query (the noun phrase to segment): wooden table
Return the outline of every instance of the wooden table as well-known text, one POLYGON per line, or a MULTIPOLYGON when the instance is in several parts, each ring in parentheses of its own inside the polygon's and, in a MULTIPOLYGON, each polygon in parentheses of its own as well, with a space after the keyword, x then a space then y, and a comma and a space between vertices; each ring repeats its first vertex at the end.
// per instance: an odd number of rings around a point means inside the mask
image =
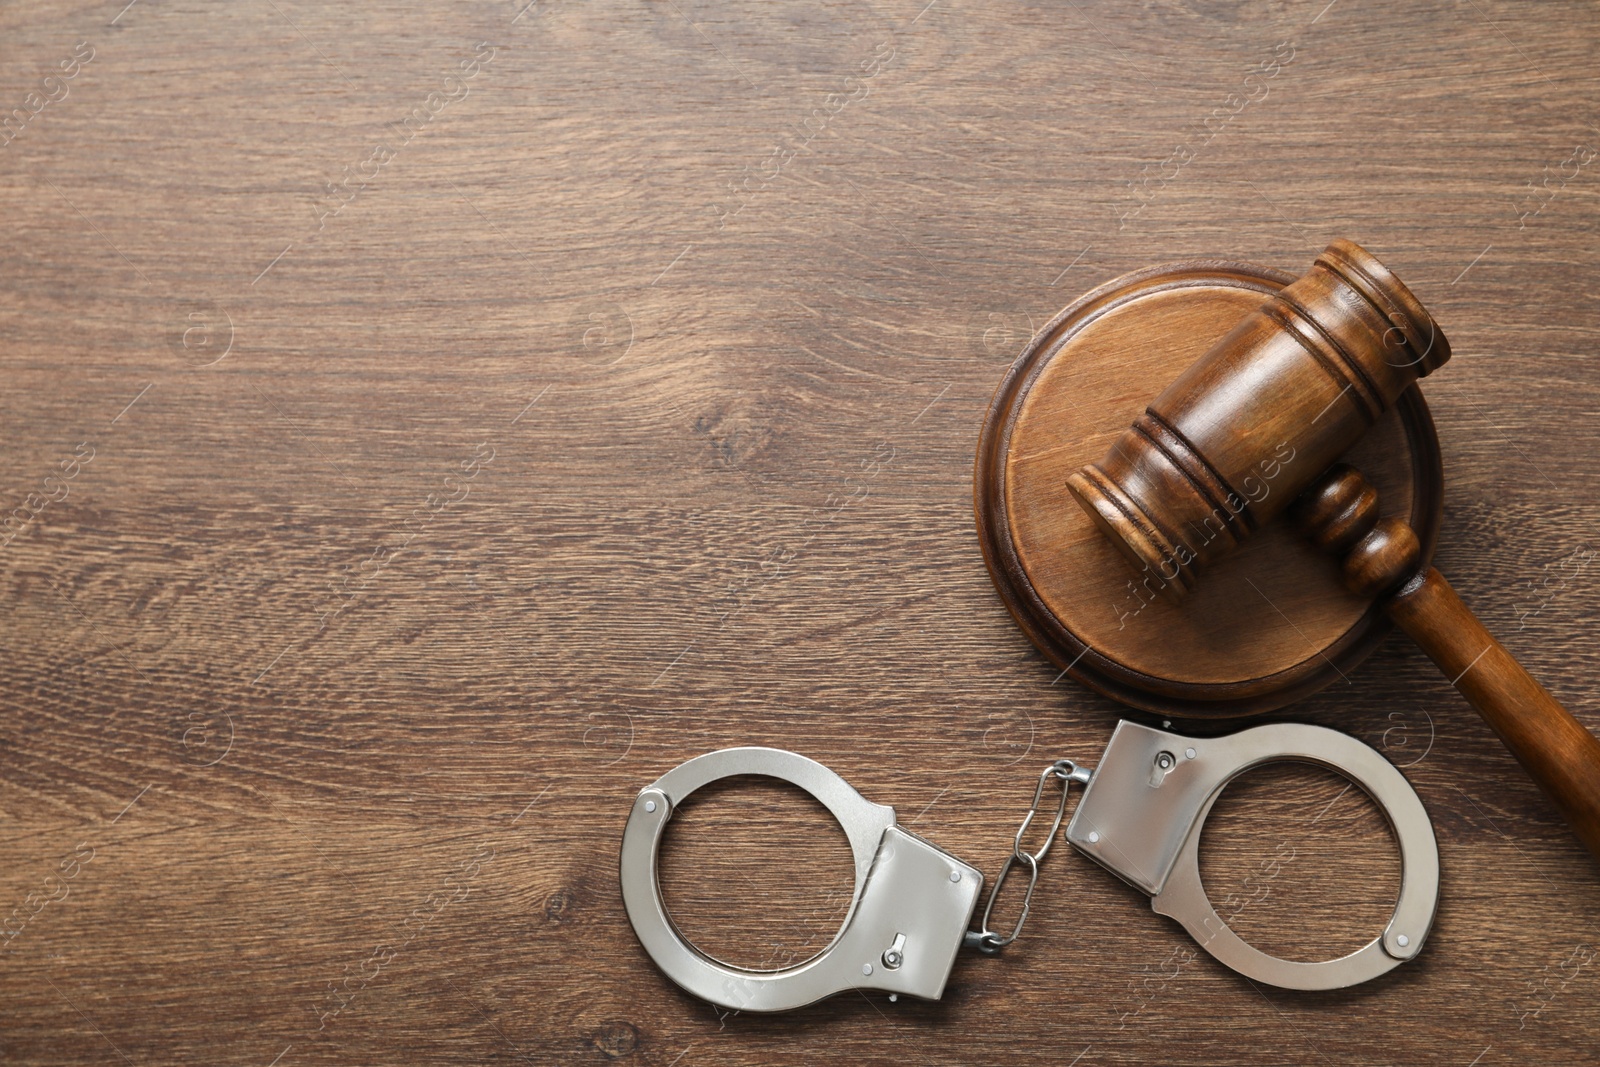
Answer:
MULTIPOLYGON (((1254 987, 1216 964, 1133 891, 1064 851, 1047 862, 1028 932, 1001 960, 962 958, 939 1004, 849 995, 788 1016, 723 1015, 683 995, 656 972, 627 925, 614 872, 622 825, 636 789, 688 756, 739 742, 789 747, 821 760, 933 841, 993 873, 1045 762, 1096 757, 1121 711, 1046 664, 1002 609, 981 563, 970 508, 971 455, 987 398, 1031 332, 1083 289, 1147 264, 1209 254, 1301 271, 1332 236, 1362 241, 1408 281, 1451 334, 1457 357, 1427 384, 1450 481, 1438 564, 1514 654, 1594 729, 1600 456, 1600 177, 1596 14, 1582 3, 1031 4, 966 0, 423 4, 337 9, 300 0, 73 2, 0 9, 0 185, 5 499, 0 777, 0 1049, 7 1063, 845 1063, 1595 1063, 1600 1035, 1600 873, 1491 734, 1414 646, 1393 637, 1348 682, 1280 715, 1343 728, 1401 763, 1435 819, 1445 873, 1438 921, 1420 959, 1361 989, 1321 995, 1254 987)), ((1329 774, 1274 768, 1229 791, 1207 835, 1207 888, 1239 932, 1265 949, 1312 959, 1355 947, 1386 917, 1399 869, 1379 813, 1329 774)), ((821 809, 789 788, 735 782, 679 814, 661 876, 684 930, 729 960, 776 966, 822 947, 844 912, 849 853, 821 809)))

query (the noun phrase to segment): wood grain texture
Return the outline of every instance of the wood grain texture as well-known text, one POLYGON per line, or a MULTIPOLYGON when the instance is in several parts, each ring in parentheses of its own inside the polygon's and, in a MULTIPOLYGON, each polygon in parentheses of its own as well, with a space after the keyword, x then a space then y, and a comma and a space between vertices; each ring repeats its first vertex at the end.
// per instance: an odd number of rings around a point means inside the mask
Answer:
MULTIPOLYGON (((1254 988, 1215 965, 1135 893, 1067 853, 1050 857, 1027 935, 1001 960, 963 959, 938 1005, 839 998, 784 1018, 722 1017, 666 984, 633 941, 616 887, 616 850, 631 795, 677 761, 728 743, 774 743, 819 759, 944 848, 993 872, 1045 761, 1095 758, 1122 709, 1063 680, 1016 628, 985 574, 970 511, 972 451, 991 392, 1032 331, 1093 285, 1152 263, 1217 255, 1296 272, 1335 235, 1359 240, 1404 278, 1449 333, 1456 356, 1427 383, 1448 479, 1436 564, 1486 626, 1586 727, 1595 728, 1600 305, 1595 12, 1583 3, 975 3, 455 2, 346 9, 294 0, 68 3, 0 7, 0 116, 25 109, 0 146, 4 502, 17 521, 0 550, 0 856, 7 938, 0 960, 0 1050, 13 1063, 931 1063, 1582 1063, 1600 1046, 1600 873, 1504 748, 1418 649, 1393 636, 1344 683, 1279 714, 1348 730, 1403 764, 1435 820, 1444 864, 1440 916, 1421 958, 1367 988, 1310 996, 1254 988)), ((1244 782, 1217 807, 1204 869, 1213 898, 1263 948, 1336 950, 1381 915, 1395 875, 1381 820, 1334 779, 1291 771, 1244 782)), ((685 923, 753 959, 814 947, 837 883, 837 840, 798 798, 712 796, 667 857, 685 923)))
POLYGON ((1379 516, 1378 493, 1361 473, 1346 463, 1337 463, 1304 492, 1291 508, 1293 522, 1315 545, 1342 558, 1340 569, 1345 586, 1359 595, 1381 595, 1385 612, 1414 640, 1489 725, 1549 797, 1590 853, 1600 860, 1600 741, 1544 688, 1482 624, 1437 569, 1428 566, 1419 537, 1403 519, 1379 516))
POLYGON ((1312 268, 1251 311, 1153 397, 1100 460, 1074 471, 1067 482, 1072 494, 1134 566, 1155 579, 1154 594, 1181 602, 1210 561, 1226 556, 1279 513, 1322 472, 1358 443, 1419 379, 1448 360, 1450 351, 1445 335, 1407 288, 1377 259, 1354 242, 1339 238, 1318 255, 1312 268))
MULTIPOLYGON (((1125 561, 1114 527, 1074 499, 1073 481, 1086 461, 1139 448, 1123 439, 1128 425, 1150 400, 1151 383, 1177 379, 1291 279, 1218 263, 1155 266, 1087 293, 1037 334, 1003 379, 985 417, 974 470, 974 502, 980 546, 1001 598, 1030 639, 1072 678, 1125 703, 1160 714, 1233 717, 1280 708, 1345 677, 1389 630, 1380 606, 1347 593, 1333 569, 1288 524, 1272 525, 1219 559, 1206 581, 1180 600, 1167 596, 1179 571, 1125 561)), ((1435 541, 1442 511, 1442 466, 1435 429, 1420 394, 1412 390, 1350 450, 1384 487, 1384 498, 1435 541)), ((1267 501, 1291 492, 1297 445, 1283 444, 1271 461, 1274 480, 1252 477, 1250 490, 1267 501)))

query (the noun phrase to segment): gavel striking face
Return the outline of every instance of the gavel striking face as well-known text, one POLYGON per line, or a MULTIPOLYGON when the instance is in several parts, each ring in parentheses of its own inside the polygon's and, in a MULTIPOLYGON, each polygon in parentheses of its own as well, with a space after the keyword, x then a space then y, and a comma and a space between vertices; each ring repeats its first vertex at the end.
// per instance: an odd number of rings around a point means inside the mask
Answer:
POLYGON ((1385 610, 1433 659, 1553 800, 1594 855, 1600 859, 1600 742, 1521 667, 1463 604, 1439 572, 1423 562, 1419 540, 1403 519, 1378 517, 1378 495, 1353 468, 1334 463, 1416 381, 1449 360, 1449 343, 1422 305, 1394 275, 1361 247, 1340 239, 1318 256, 1312 269, 1248 316, 1156 398, 1100 461, 1071 473, 1067 487, 1105 536, 1132 562, 1147 593, 1179 601, 1198 581, 1204 568, 1286 509, 1318 547, 1342 556, 1344 585, 1364 597, 1383 597, 1385 610))
POLYGON ((1341 239, 1318 256, 1312 269, 1244 320, 1155 399, 1098 464, 1087 465, 1069 477, 1068 487, 1100 528, 1140 570, 1144 589, 1178 600, 1191 589, 1204 565, 1223 555, 1280 512, 1374 424, 1406 388, 1447 361, 1451 350, 1442 332, 1408 289, 1363 248, 1341 239))

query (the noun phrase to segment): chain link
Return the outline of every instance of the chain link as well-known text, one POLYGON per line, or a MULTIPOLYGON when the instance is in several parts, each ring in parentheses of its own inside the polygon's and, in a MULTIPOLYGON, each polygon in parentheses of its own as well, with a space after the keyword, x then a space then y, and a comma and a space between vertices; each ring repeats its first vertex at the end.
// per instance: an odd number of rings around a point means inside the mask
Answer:
POLYGON ((1052 763, 1040 774, 1032 804, 1014 836, 1012 853, 1005 860, 993 885, 982 917, 980 930, 967 932, 965 944, 987 955, 996 954, 1019 937, 1028 917, 1039 874, 1039 866, 1052 847, 1064 819, 1071 782, 1087 785, 1092 773, 1090 769, 1077 766, 1072 760, 1061 759, 1052 763), (992 929, 990 923, 994 907, 1007 878, 1018 864, 1027 867, 1028 881, 1019 915, 1009 934, 1003 936, 992 929), (1023 840, 1040 808, 1047 783, 1058 779, 1061 783, 1061 797, 1048 835, 1036 852, 1024 849, 1023 840))

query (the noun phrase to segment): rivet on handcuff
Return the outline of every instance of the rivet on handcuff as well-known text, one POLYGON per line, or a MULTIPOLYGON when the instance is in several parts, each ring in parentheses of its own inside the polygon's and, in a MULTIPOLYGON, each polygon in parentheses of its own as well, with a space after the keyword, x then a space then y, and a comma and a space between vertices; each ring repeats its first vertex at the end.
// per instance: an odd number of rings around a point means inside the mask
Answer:
POLYGON ((982 891, 982 873, 898 825, 893 808, 868 801, 831 770, 794 752, 769 748, 728 748, 685 761, 639 793, 623 834, 620 870, 625 909, 644 948, 665 974, 691 994, 728 1009, 764 1012, 794 1009, 851 989, 939 999, 961 947, 993 955, 1019 937, 1028 916, 1041 865, 1061 828, 1071 782, 1086 786, 1065 834, 1074 848, 1151 897, 1154 911, 1177 920, 1212 957, 1249 978, 1295 990, 1335 989, 1370 980, 1417 955, 1431 927, 1438 898, 1439 864, 1436 840, 1422 803, 1402 774, 1371 747, 1333 730, 1301 724, 1269 724, 1219 738, 1193 738, 1124 721, 1120 723, 1095 770, 1061 759, 1046 767, 983 912, 980 930, 967 930, 982 891), (1203 823, 1227 783, 1254 767, 1277 761, 1306 762, 1339 772, 1368 794, 1385 814, 1400 846, 1402 885, 1391 920, 1374 940, 1345 957, 1314 963, 1284 961, 1249 946, 1225 924, 1207 898, 1199 876, 1198 849, 1203 823), (692 946, 671 921, 657 881, 656 860, 665 827, 675 808, 703 785, 734 775, 767 775, 808 791, 836 817, 850 842, 856 870, 852 904, 838 934, 824 951, 795 967, 757 972, 719 962, 692 946), (1018 919, 1008 935, 989 929, 999 890, 1018 864, 1029 875, 1018 919), (1022 845, 1052 780, 1061 782, 1062 794, 1048 837, 1035 852, 1022 845))

